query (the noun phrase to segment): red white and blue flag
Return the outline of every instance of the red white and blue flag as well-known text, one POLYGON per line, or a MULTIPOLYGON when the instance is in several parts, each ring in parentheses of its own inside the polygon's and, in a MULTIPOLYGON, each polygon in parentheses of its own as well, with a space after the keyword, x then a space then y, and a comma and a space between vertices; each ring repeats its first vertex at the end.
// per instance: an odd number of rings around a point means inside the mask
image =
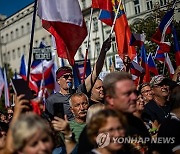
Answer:
POLYGON ((174 44, 175 56, 176 62, 176 66, 179 66, 180 64, 180 45, 178 41, 178 37, 176 31, 176 30, 173 26, 173 34, 174 44))
POLYGON ((122 3, 120 0, 103 0, 105 1, 99 0, 93 0, 92 3, 92 7, 102 9, 99 18, 100 20, 110 26, 112 26, 114 18, 115 18, 116 12, 118 8, 119 3, 120 3, 120 7, 115 24, 114 29, 115 32, 117 45, 118 49, 118 53, 123 60, 124 55, 128 55, 132 61, 136 55, 136 52, 134 46, 130 46, 131 33, 126 16, 124 10, 122 3))
POLYGON ((5 82, 4 84, 4 79, 1 67, 0 70, 0 99, 1 97, 4 86, 5 82))
MULTIPOLYGON (((173 4, 173 8, 168 11, 164 16, 162 19, 160 24, 156 32, 152 37, 152 41, 153 41, 158 44, 161 42, 164 42, 165 36, 166 34, 170 34, 171 32, 171 26, 170 26, 173 20, 174 14, 174 10, 175 4, 174 6, 173 4)), ((177 2, 175 1, 174 1, 174 4, 177 2)))
POLYGON ((152 58, 152 53, 149 53, 148 58, 148 62, 147 60, 148 63, 149 71, 153 73, 154 75, 158 75, 158 70, 154 61, 153 56, 152 58))
POLYGON ((144 43, 146 36, 144 34, 140 34, 132 33, 130 43, 131 46, 137 46, 141 47, 144 43))
POLYGON ((56 45, 57 53, 59 57, 68 59, 69 62, 72 66, 74 63, 74 57, 79 47, 87 36, 87 30, 79 4, 78 0, 38 0, 38 14, 42 20, 42 26, 54 36, 56 43, 56 45))
POLYGON ((10 102, 9 97, 10 99, 9 94, 9 90, 7 78, 6 71, 5 67, 4 69, 4 90, 5 102, 5 106, 8 107, 10 106, 10 102))
POLYGON ((141 66, 145 69, 145 74, 143 80, 143 82, 149 82, 150 80, 150 76, 148 64, 147 60, 147 56, 146 52, 145 45, 142 45, 140 53, 141 62, 141 66))
POLYGON ((27 65, 25 63, 25 58, 23 54, 21 58, 20 70, 19 75, 25 80, 27 80, 27 65))

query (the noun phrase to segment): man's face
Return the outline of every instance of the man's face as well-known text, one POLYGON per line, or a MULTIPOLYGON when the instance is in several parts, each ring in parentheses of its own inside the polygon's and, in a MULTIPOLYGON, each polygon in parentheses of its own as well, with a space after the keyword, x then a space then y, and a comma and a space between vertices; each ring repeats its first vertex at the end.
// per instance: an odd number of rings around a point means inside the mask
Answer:
POLYGON ((154 96, 164 97, 168 97, 169 93, 169 86, 164 84, 163 82, 163 84, 161 83, 157 85, 154 85, 153 88, 154 96))
POLYGON ((72 84, 73 77, 72 73, 67 73, 65 74, 58 79, 57 81, 60 86, 60 88, 65 89, 63 90, 68 90, 69 89, 68 82, 71 82, 72 84))
POLYGON ((127 80, 118 81, 115 86, 115 95, 113 97, 109 96, 106 97, 106 100, 111 107, 120 111, 130 113, 134 113, 132 112, 136 111, 136 102, 137 96, 135 92, 136 89, 134 84, 132 80, 127 79, 127 80))
POLYGON ((146 85, 148 86, 146 86, 141 89, 141 93, 145 101, 148 102, 153 99, 153 92, 150 86, 146 85))
POLYGON ((97 101, 102 101, 104 97, 103 86, 103 84, 101 80, 97 80, 94 85, 92 89, 91 95, 91 99, 97 101))
POLYGON ((86 97, 87 96, 82 95, 84 96, 76 96, 71 99, 71 104, 72 102, 71 106, 71 110, 75 117, 76 118, 80 119, 84 119, 85 118, 87 114, 87 110, 89 106, 88 101, 86 97))

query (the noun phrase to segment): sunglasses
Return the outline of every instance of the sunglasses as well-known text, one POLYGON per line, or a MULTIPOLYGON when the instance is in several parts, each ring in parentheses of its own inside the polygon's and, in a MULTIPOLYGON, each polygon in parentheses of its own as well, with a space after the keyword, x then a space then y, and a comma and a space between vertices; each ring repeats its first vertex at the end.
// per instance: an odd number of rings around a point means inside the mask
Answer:
POLYGON ((71 74, 68 74, 61 76, 67 80, 69 77, 73 78, 73 75, 71 74))

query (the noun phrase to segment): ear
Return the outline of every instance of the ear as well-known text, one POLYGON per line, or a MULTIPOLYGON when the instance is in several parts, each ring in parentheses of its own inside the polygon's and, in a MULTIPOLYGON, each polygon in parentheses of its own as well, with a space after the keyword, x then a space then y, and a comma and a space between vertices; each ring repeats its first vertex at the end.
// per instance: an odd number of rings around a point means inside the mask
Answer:
POLYGON ((105 99, 108 105, 110 106, 114 106, 114 98, 110 96, 105 96, 105 99))
POLYGON ((70 107, 71 112, 74 114, 73 107, 70 107))

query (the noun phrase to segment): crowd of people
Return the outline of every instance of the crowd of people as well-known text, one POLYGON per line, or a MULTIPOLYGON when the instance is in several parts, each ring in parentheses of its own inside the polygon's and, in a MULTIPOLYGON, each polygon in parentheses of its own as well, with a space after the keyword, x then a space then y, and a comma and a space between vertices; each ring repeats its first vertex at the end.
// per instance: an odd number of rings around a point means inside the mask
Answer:
POLYGON ((78 154, 114 154, 118 153, 123 154, 134 154, 138 153, 143 154, 149 153, 160 154, 180 153, 180 85, 176 82, 177 74, 180 73, 180 67, 178 67, 172 80, 162 75, 153 76, 149 83, 143 83, 137 86, 134 83, 131 74, 125 71, 115 71, 106 75, 103 81, 98 78, 103 66, 106 53, 111 48, 111 41, 109 37, 103 44, 100 54, 91 74, 85 80, 75 91, 73 88, 73 78, 72 69, 66 66, 59 68, 56 73, 56 80, 60 87, 60 91, 49 96, 45 102, 45 110, 39 115, 30 110, 29 100, 25 100, 23 95, 15 96, 15 107, 7 109, 7 114, 0 114, 0 153, 9 154, 63 154, 67 153, 78 154))

